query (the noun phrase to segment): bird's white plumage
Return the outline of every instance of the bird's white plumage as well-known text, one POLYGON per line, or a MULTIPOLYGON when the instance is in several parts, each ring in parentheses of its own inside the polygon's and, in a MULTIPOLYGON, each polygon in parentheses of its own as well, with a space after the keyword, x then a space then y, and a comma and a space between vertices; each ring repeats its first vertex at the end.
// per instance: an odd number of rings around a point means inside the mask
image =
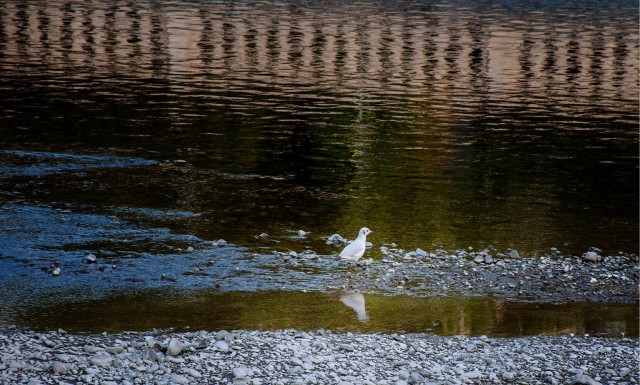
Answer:
POLYGON ((366 249, 366 236, 373 231, 363 226, 360 230, 357 238, 351 243, 346 246, 342 251, 339 256, 341 259, 354 261, 357 262, 363 255, 366 249))

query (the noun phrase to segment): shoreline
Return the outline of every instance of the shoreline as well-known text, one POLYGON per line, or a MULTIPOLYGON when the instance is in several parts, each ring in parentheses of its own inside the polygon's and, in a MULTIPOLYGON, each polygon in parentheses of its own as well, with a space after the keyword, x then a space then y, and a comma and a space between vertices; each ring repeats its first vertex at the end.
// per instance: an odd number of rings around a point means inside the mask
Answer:
POLYGON ((72 334, 61 330, 43 333, 9 327, 0 331, 0 384, 74 384, 127 385, 153 383, 160 384, 362 384, 371 385, 513 383, 542 384, 638 384, 638 338, 608 338, 587 336, 539 336, 508 338, 499 338, 455 336, 447 337, 430 334, 369 334, 335 333, 321 329, 311 332, 293 330, 263 331, 236 330, 232 331, 171 333, 164 331, 87 334, 72 334))

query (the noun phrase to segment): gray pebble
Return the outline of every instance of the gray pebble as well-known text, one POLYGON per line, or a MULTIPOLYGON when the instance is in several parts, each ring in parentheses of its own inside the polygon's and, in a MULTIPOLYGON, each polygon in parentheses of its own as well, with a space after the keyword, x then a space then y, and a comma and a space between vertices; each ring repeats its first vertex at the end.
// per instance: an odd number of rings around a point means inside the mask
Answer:
POLYGON ((156 362, 158 358, 156 351, 147 347, 143 350, 142 359, 147 361, 156 362))
POLYGON ((175 356, 179 355, 182 351, 183 349, 183 345, 178 338, 171 338, 167 348, 166 354, 169 356, 175 356))
POLYGON ((70 362, 71 359, 69 355, 65 353, 60 353, 62 354, 55 354, 54 356, 58 361, 66 363, 70 362))
POLYGON ((111 366, 113 362, 113 358, 110 355, 106 354, 98 354, 90 359, 90 363, 93 365, 103 367, 107 367, 111 366))
POLYGON ((596 381, 592 378, 589 376, 582 373, 577 373, 579 374, 576 374, 572 381, 573 384, 592 385, 601 385, 601 383, 596 381))
POLYGON ((108 353, 113 354, 119 354, 123 352, 124 350, 125 349, 121 346, 115 346, 111 347, 107 347, 106 350, 108 353))
POLYGON ((246 378, 250 376, 251 375, 251 371, 247 367, 241 366, 233 368, 232 373, 235 378, 246 378))
POLYGON ((189 384, 189 379, 186 377, 182 375, 178 374, 172 374, 170 378, 170 382, 174 384, 181 385, 189 384))
POLYGON ((51 365, 51 369, 53 372, 54 373, 59 374, 63 373, 67 371, 67 368, 65 364, 59 361, 54 361, 51 365))
POLYGON ((221 331, 217 332, 215 337, 217 341, 224 340, 228 342, 232 341, 234 338, 233 334, 229 332, 226 330, 219 330, 221 331))
POLYGON ((514 373, 510 372, 502 372, 501 374, 501 378, 506 381, 513 381, 515 377, 514 373))
POLYGON ((216 343, 214 345, 215 348, 220 351, 225 352, 229 351, 230 348, 228 343, 226 341, 222 340, 218 341, 216 341, 216 343))

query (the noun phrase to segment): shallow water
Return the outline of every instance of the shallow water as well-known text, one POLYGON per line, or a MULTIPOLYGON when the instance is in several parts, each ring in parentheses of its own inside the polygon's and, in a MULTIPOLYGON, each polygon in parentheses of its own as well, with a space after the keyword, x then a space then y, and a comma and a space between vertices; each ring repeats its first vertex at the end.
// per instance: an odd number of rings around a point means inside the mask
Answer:
MULTIPOLYGON (((298 289, 316 290, 334 277, 322 270, 275 272, 267 260, 273 251, 310 250, 326 255, 336 252, 321 239, 336 232, 351 239, 364 224, 375 231, 369 239, 376 245, 393 242, 406 249, 486 247, 514 248, 531 257, 556 246, 565 254, 580 254, 595 245, 607 253, 638 252, 638 11, 636 2, 546 2, 539 4, 505 1, 488 4, 416 2, 231 2, 141 1, 122 3, 95 1, 79 4, 54 0, 44 3, 9 1, 0 10, 0 245, 0 277, 4 287, 17 285, 32 278, 45 288, 64 286, 86 288, 89 280, 75 263, 91 252, 117 267, 108 280, 92 283, 106 289, 137 285, 149 289, 162 273, 171 278, 195 263, 184 249, 222 238, 237 246, 224 251, 199 251, 198 257, 232 261, 207 268, 211 278, 229 276, 239 258, 256 272, 294 279, 298 289), (47 283, 54 262, 78 274, 47 283), (304 239, 295 235, 298 228, 312 233, 304 239)), ((252 276, 235 276, 234 288, 256 291, 279 289, 273 285, 258 287, 252 276)), ((195 279, 179 279, 173 286, 190 285, 195 279)))
POLYGON ((585 334, 615 337, 623 336, 638 337, 637 305, 628 304, 612 304, 576 303, 560 305, 509 301, 486 298, 416 298, 404 296, 386 296, 336 291, 330 293, 273 291, 221 293, 209 290, 185 293, 168 289, 146 291, 124 291, 94 300, 72 299, 83 296, 79 293, 69 293, 64 300, 51 305, 42 303, 18 314, 14 319, 16 326, 46 330, 62 328, 68 331, 93 332, 147 331, 156 328, 168 328, 201 330, 240 329, 274 330, 292 328, 303 330, 315 330, 319 328, 336 331, 398 333, 434 333, 442 335, 482 335, 505 337, 545 334, 550 335, 585 334))

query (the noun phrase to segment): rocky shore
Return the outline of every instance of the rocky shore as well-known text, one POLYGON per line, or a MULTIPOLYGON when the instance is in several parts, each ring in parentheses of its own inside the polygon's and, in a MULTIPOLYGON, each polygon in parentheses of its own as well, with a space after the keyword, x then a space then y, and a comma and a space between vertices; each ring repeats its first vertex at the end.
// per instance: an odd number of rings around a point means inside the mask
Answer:
POLYGON ((109 385, 160 384, 390 384, 398 385, 413 384, 638 384, 638 338, 599 338, 587 336, 540 336, 521 338, 445 337, 428 334, 405 334, 401 335, 334 333, 322 329, 310 332, 292 330, 268 331, 233 331, 172 333, 168 331, 155 331, 147 333, 93 334, 71 334, 62 330, 44 333, 7 328, 0 333, 0 384, 86 384, 109 385))
POLYGON ((492 296, 531 301, 567 302, 572 301, 637 303, 640 267, 637 255, 626 253, 603 256, 601 250, 594 248, 578 256, 565 255, 553 248, 547 253, 535 258, 524 258, 515 250, 498 251, 490 247, 480 251, 436 249, 430 252, 420 249, 408 251, 393 247, 381 246, 380 251, 384 256, 381 261, 364 260, 365 267, 355 272, 346 285, 363 292, 398 294, 421 296, 492 296))

